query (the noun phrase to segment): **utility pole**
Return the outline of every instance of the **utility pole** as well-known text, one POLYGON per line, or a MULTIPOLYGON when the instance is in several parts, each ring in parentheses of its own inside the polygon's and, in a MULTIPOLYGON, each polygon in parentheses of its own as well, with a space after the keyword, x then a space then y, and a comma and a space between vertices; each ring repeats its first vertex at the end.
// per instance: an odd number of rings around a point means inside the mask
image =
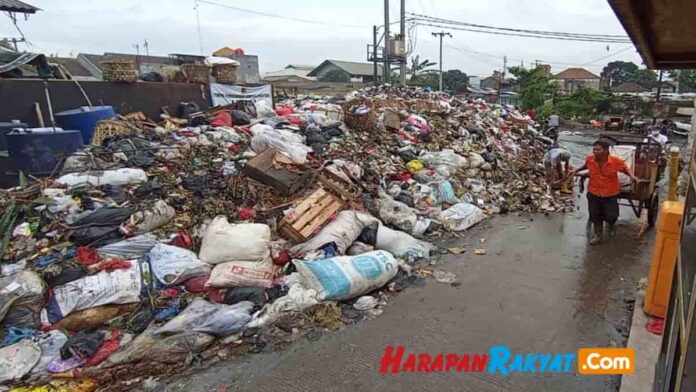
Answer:
POLYGON ((147 41, 145 38, 144 42, 144 46, 146 53, 146 60, 150 61, 149 60, 149 46, 147 41))
POLYGON ((403 57, 400 62, 400 80, 401 86, 406 87, 406 60, 405 49, 406 37, 405 20, 406 16, 405 5, 405 0, 401 0, 400 21, 400 30, 401 38, 403 41, 404 49, 404 53, 403 57))
POLYGON ((436 32, 430 33, 434 36, 438 36, 440 37, 440 41, 439 64, 439 91, 443 91, 443 65, 442 67, 443 37, 446 35, 450 37, 452 37, 451 33, 446 32, 442 31, 441 32, 435 33, 436 32))
POLYGON ((656 119, 657 109, 658 109, 661 96, 662 83, 663 79, 663 70, 659 70, 659 76, 657 90, 655 102, 655 107, 653 113, 653 120, 652 125, 656 125, 656 119))
POLYGON ((507 62, 507 58, 508 57, 504 56, 504 61, 503 65, 502 72, 499 76, 498 81, 498 98, 499 104, 502 104, 501 92, 502 86, 502 82, 504 81, 506 72, 507 62))
POLYGON ((372 53, 373 65, 373 80, 376 86, 378 77, 377 55, 377 33, 378 29, 376 25, 374 26, 373 27, 373 49, 372 53))
POLYGON ((133 46, 136 50, 136 64, 138 72, 138 75, 140 75, 140 61, 139 48, 139 44, 135 43, 137 44, 133 44, 133 46))
POLYGON ((389 38, 390 32, 389 3, 389 0, 384 0, 384 16, 385 22, 384 45, 384 52, 383 50, 384 64, 383 74, 384 76, 383 83, 386 84, 390 82, 390 63, 389 58, 390 36, 389 38))

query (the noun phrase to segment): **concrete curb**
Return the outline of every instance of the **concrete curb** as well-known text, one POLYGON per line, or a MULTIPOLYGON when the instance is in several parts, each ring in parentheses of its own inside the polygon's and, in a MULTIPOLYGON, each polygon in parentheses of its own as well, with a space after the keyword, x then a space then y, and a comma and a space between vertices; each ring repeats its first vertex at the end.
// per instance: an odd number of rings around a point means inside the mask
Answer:
POLYGON ((640 291, 637 295, 627 347, 635 349, 635 373, 631 375, 626 375, 622 377, 620 392, 651 392, 653 388, 655 365, 658 359, 662 337, 653 334, 647 331, 645 327, 649 317, 643 311, 642 306, 644 299, 644 292, 640 291))

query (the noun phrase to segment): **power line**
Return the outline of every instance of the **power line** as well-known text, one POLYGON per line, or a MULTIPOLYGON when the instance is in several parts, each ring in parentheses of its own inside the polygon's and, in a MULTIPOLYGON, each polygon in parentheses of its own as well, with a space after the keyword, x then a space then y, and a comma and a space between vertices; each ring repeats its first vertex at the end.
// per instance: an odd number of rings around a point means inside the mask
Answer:
POLYGON ((600 39, 588 38, 574 38, 555 36, 549 36, 526 34, 495 31, 484 30, 469 28, 452 26, 447 24, 437 23, 423 23, 423 20, 416 19, 418 24, 422 26, 428 26, 440 28, 444 28, 462 31, 468 31, 473 32, 507 36, 511 36, 533 38, 549 39, 567 41, 593 42, 616 43, 632 43, 629 41, 624 41, 600 39))
MULTIPOLYGON (((235 10, 241 12, 263 16, 287 20, 298 22, 329 26, 335 26, 355 28, 365 28, 371 26, 365 25, 359 25, 345 24, 333 22, 314 20, 292 17, 269 13, 247 9, 205 0, 197 0, 201 3, 235 10)), ((399 21, 391 23, 389 24, 397 23, 399 21)))
POLYGON ((481 25, 455 21, 431 17, 413 13, 409 13, 418 23, 431 26, 438 27, 455 28, 461 30, 501 35, 551 39, 617 43, 632 43, 627 37, 623 36, 592 34, 587 34, 532 30, 518 29, 481 25))
POLYGON ((607 58, 612 57, 616 55, 624 52, 628 50, 633 49, 633 46, 629 46, 629 47, 622 49, 622 50, 609 55, 604 56, 581 65, 582 66, 589 65, 597 61, 603 60, 607 58))

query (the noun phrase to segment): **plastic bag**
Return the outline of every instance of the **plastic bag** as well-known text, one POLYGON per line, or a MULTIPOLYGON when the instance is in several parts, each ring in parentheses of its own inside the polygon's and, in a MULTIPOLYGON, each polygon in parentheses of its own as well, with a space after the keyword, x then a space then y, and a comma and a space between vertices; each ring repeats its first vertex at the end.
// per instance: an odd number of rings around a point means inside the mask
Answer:
POLYGON ((398 264, 390 253, 383 251, 375 251, 356 256, 341 256, 328 259, 311 261, 297 260, 292 261, 308 286, 316 291, 318 300, 340 300, 349 299, 381 287, 395 277, 398 271, 398 264))
POLYGON ((265 289, 260 287, 233 287, 226 291, 223 301, 224 304, 231 305, 246 301, 252 302, 256 306, 262 307, 267 301, 265 289))
POLYGON ((155 335, 154 332, 159 328, 152 322, 145 330, 129 343, 121 347, 120 350, 114 353, 105 360, 101 365, 106 368, 138 361, 145 356, 153 345, 162 338, 155 335))
POLYGON ((122 304, 139 302, 143 283, 140 264, 134 261, 132 267, 126 271, 121 269, 110 272, 100 272, 52 289, 53 294, 48 301, 42 318, 51 323, 55 323, 74 311, 86 309, 108 304, 122 304))
POLYGON ((407 163, 406 166, 407 170, 412 174, 418 172, 424 168, 424 167, 423 163, 419 160, 415 159, 417 160, 412 160, 407 163))
POLYGON ((447 166, 453 168, 454 170, 461 169, 465 169, 469 167, 469 163, 466 158, 457 154, 452 149, 445 149, 438 152, 426 152, 422 154, 419 159, 428 167, 443 166, 447 166))
POLYGON ((215 341, 215 337, 206 333, 196 332, 189 332, 166 337, 158 340, 147 350, 144 356, 150 360, 158 362, 171 363, 181 363, 186 362, 187 358, 193 355, 201 352, 211 345, 215 341))
POLYGON ((430 224, 431 220, 427 218, 420 217, 416 214, 416 210, 409 207, 405 204, 394 200, 383 192, 380 192, 379 205, 379 211, 380 217, 384 223, 394 226, 404 231, 412 233, 414 235, 421 235, 426 231, 430 224))
POLYGON ((163 200, 158 200, 150 208, 134 213, 130 219, 120 227, 120 231, 124 234, 129 236, 145 234, 158 228, 168 223, 175 217, 176 211, 163 200))
POLYGON ((377 234, 377 241, 374 249, 390 252, 394 256, 410 262, 421 259, 425 259, 429 258, 431 251, 433 247, 430 243, 416 239, 407 233, 393 230, 380 224, 377 234))
POLYGON ((485 161, 483 157, 480 154, 471 152, 473 153, 469 153, 468 157, 469 163, 469 168, 476 169, 474 168, 479 168, 483 165, 485 161))
POLYGON ((438 184, 437 189, 437 201, 439 204, 444 203, 456 203, 459 201, 455 194, 452 184, 448 181, 443 181, 438 184))
POLYGON ((25 339, 17 343, 6 347, 0 348, 0 383, 2 382, 19 379, 31 371, 33 367, 37 364, 41 356, 41 349, 38 344, 29 339, 25 339))
POLYGON ((276 112, 274 112, 272 108, 265 103, 261 101, 254 103, 257 113, 257 118, 269 118, 274 117, 276 116, 276 112))
POLYGON ((440 215, 440 219, 446 228, 453 231, 463 231, 476 224, 485 218, 484 211, 472 204, 460 202, 445 210, 440 215))
POLYGON ((346 254, 350 256, 354 256, 366 253, 375 250, 374 246, 373 245, 369 245, 362 242, 356 241, 347 249, 346 254))
POLYGON ((253 315, 252 321, 247 326, 247 328, 258 328, 272 323, 287 314, 303 311, 305 309, 318 303, 316 290, 308 288, 305 286, 299 273, 293 273, 285 278, 285 282, 289 287, 288 294, 277 299, 273 302, 264 306, 260 311, 253 315))
POLYGON ((195 254, 187 249, 160 243, 154 246, 148 254, 147 257, 156 278, 165 285, 178 285, 193 277, 207 275, 210 271, 209 265, 199 261, 195 254))
POLYGON ((73 231, 70 239, 74 242, 80 245, 89 245, 98 246, 113 242, 123 237, 118 230, 122 222, 126 221, 133 211, 129 208, 113 207, 102 207, 87 215, 79 219, 71 225, 73 231))
POLYGON ((211 273, 210 278, 206 283, 207 287, 227 288, 228 287, 250 287, 254 286, 263 287, 270 287, 274 279, 280 268, 272 263, 270 256, 260 262, 228 262, 219 264, 214 267, 211 273))
POLYGON ((297 163, 302 164, 306 163, 307 154, 312 149, 304 144, 304 139, 301 135, 295 134, 286 130, 273 129, 266 125, 258 124, 252 127, 253 138, 251 140, 251 147, 254 152, 259 153, 271 147, 277 149, 297 163))
POLYGON ((25 270, 10 276, 0 278, 0 319, 2 327, 7 328, 11 327, 24 328, 28 327, 35 328, 40 324, 38 314, 44 302, 45 286, 40 276, 34 272, 25 270))
POLYGON ((414 114, 411 114, 406 118, 406 122, 410 125, 412 125, 420 129, 421 131, 426 132, 430 132, 430 128, 427 122, 423 117, 414 114))
POLYGON ((330 243, 335 243, 339 254, 345 254, 346 249, 355 241, 366 226, 379 224, 377 219, 367 214, 352 210, 347 210, 339 212, 335 219, 322 228, 319 233, 309 240, 290 248, 289 252, 291 256, 296 257, 318 250, 323 246, 330 243))
POLYGON ((64 175, 55 180, 60 184, 70 187, 85 184, 89 184, 93 186, 97 186, 109 184, 114 185, 122 185, 143 183, 147 181, 147 174, 141 169, 127 168, 112 170, 107 170, 95 175, 93 171, 89 174, 85 173, 73 173, 64 175))
POLYGON ((413 177, 415 181, 421 184, 429 184, 434 182, 438 182, 446 180, 447 178, 439 173, 437 170, 429 169, 424 169, 415 173, 413 177))
POLYGON ((208 333, 217 336, 226 336, 241 331, 251 319, 250 313, 254 305, 252 302, 244 301, 232 305, 214 304, 200 298, 196 298, 187 308, 156 331, 155 334, 174 334, 186 332, 199 332, 208 333))
POLYGON ((228 223, 227 218, 221 215, 214 218, 212 222, 208 225, 203 236, 199 257, 204 262, 212 264, 234 261, 260 261, 266 259, 270 252, 271 231, 269 225, 252 223, 234 224, 228 223))
POLYGON ((137 259, 148 253, 158 242, 156 237, 152 234, 149 233, 129 238, 124 240, 106 245, 99 248, 97 250, 101 257, 111 257, 125 259, 137 259))
POLYGON ((109 305, 99 306, 71 313, 56 324, 57 328, 71 332, 77 332, 85 330, 90 330, 98 327, 110 320, 120 315, 128 312, 134 309, 135 304, 125 304, 121 305, 109 305))
POLYGON ((34 374, 43 374, 48 373, 47 365, 60 355, 60 350, 68 340, 68 337, 62 332, 58 330, 53 330, 46 333, 43 333, 37 336, 37 342, 40 347, 41 353, 40 358, 36 365, 32 368, 31 373, 34 374))

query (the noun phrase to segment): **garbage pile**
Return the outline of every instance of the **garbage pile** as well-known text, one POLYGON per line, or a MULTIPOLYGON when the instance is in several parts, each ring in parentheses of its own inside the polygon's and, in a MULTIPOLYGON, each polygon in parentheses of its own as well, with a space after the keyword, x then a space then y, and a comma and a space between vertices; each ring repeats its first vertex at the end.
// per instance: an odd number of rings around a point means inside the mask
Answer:
POLYGON ((293 339, 379 315, 390 296, 408 286, 424 284, 423 277, 433 275, 426 266, 436 248, 426 240, 429 235, 464 231, 492 214, 519 211, 563 211, 572 208, 572 199, 563 199, 546 188, 540 163, 547 142, 533 129, 531 121, 506 108, 442 97, 414 89, 379 88, 356 92, 342 98, 305 98, 287 101, 275 108, 245 104, 188 114, 184 120, 166 116, 157 124, 130 116, 111 121, 109 134, 68 158, 59 177, 31 180, 19 187, 0 192, 0 254, 0 382, 19 391, 56 388, 125 390, 132 388, 131 378, 163 377, 201 361, 282 348, 293 339), (528 127, 515 126, 511 120, 529 122, 528 127))

